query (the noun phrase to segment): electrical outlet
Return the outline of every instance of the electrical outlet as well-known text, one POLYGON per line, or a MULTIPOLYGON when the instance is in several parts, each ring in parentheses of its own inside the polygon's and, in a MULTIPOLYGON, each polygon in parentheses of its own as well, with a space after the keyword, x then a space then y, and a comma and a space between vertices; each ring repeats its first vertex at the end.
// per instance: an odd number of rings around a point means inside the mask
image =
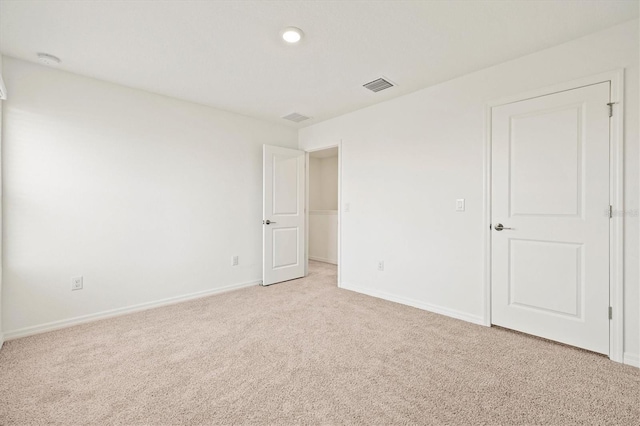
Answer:
POLYGON ((238 266, 239 264, 239 256, 236 255, 232 257, 232 266, 238 266))
POLYGON ((380 271, 384 271, 384 261, 378 261, 377 264, 377 270, 380 271))
POLYGON ((80 277, 76 277, 72 278, 72 285, 71 290, 73 291, 75 290, 79 290, 83 289, 83 278, 81 275, 80 277))

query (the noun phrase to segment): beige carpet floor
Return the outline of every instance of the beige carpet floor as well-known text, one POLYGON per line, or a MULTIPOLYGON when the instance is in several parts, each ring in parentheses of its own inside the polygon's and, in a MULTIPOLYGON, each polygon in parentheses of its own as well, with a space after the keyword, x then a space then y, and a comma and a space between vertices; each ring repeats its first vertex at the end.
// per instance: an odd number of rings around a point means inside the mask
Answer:
POLYGON ((620 365, 598 355, 497 328, 482 327, 336 288, 335 266, 313 262, 309 277, 268 287, 255 287, 7 342, 0 352, 0 425, 61 424, 68 425, 147 424, 356 424, 367 425, 412 424, 484 425, 547 424, 640 425, 640 369, 620 365))

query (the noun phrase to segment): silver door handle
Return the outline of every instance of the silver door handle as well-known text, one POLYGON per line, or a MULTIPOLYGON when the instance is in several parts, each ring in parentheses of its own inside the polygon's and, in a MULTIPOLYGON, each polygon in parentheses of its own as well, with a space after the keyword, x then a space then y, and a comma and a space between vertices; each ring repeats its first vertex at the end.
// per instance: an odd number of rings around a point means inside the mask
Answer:
POLYGON ((276 224, 276 222, 273 222, 269 220, 265 220, 267 221, 263 221, 263 224, 269 225, 270 224, 276 224))
POLYGON ((495 225, 494 228, 496 231, 509 230, 515 229, 513 228, 505 227, 500 223, 499 223, 495 225))

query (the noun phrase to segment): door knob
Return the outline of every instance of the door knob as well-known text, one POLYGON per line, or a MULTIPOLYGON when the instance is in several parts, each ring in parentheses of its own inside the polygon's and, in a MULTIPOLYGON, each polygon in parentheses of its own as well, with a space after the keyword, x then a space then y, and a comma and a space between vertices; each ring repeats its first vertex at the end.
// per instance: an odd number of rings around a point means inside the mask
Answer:
POLYGON ((511 230, 514 228, 505 227, 500 223, 499 223, 495 225, 494 228, 497 231, 507 230, 511 230))
POLYGON ((273 222, 269 220, 265 220, 267 221, 263 221, 263 224, 269 225, 270 224, 276 224, 276 222, 273 222))

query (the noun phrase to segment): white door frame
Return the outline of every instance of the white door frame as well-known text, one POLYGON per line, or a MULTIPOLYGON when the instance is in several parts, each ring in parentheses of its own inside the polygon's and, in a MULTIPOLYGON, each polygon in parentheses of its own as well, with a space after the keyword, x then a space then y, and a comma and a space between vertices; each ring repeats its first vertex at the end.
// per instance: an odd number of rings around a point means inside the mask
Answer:
POLYGON ((491 217, 491 173, 492 169, 491 120, 491 112, 493 107, 609 81, 611 85, 611 102, 614 103, 610 129, 610 203, 613 209, 613 217, 610 222, 610 305, 613 309, 613 316, 610 322, 610 335, 609 358, 614 361, 623 363, 624 323, 624 260, 623 256, 624 240, 624 216, 619 213, 624 211, 624 137, 623 129, 624 118, 624 68, 587 77, 532 91, 491 101, 485 105, 484 172, 484 213, 483 217, 484 231, 484 265, 485 275, 484 325, 491 326, 491 217))
POLYGON ((308 276, 309 250, 309 153, 334 148, 338 148, 338 224, 337 271, 337 283, 338 287, 342 288, 341 280, 342 258, 342 199, 342 142, 341 140, 336 144, 331 144, 324 146, 305 150, 306 173, 305 208, 306 221, 305 228, 305 264, 304 275, 308 276))

